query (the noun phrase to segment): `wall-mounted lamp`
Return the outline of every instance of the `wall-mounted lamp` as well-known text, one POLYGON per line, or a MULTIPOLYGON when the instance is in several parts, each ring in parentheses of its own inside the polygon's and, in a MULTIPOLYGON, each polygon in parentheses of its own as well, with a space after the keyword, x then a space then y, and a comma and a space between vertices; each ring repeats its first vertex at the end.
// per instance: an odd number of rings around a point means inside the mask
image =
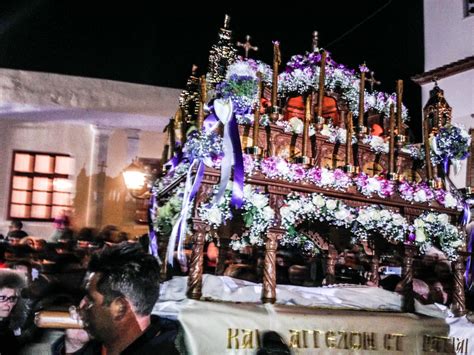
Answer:
POLYGON ((139 159, 134 159, 130 165, 124 169, 122 173, 126 187, 129 192, 134 198, 141 199, 146 199, 150 197, 151 178, 152 178, 149 167, 142 164, 139 159))

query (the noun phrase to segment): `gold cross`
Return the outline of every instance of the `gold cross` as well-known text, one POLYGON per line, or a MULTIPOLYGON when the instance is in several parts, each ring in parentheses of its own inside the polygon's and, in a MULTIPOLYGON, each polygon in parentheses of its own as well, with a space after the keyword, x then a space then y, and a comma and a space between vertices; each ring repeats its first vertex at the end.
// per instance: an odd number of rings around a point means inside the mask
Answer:
POLYGON ((251 38, 248 34, 246 37, 246 41, 245 43, 237 42, 237 46, 242 47, 244 48, 245 56, 245 58, 248 58, 249 50, 251 50, 258 51, 258 47, 254 46, 251 45, 250 40, 251 38))
POLYGON ((371 71, 370 74, 370 78, 365 78, 366 81, 370 83, 371 92, 373 92, 374 83, 375 85, 379 85, 382 83, 374 78, 374 71, 371 71))

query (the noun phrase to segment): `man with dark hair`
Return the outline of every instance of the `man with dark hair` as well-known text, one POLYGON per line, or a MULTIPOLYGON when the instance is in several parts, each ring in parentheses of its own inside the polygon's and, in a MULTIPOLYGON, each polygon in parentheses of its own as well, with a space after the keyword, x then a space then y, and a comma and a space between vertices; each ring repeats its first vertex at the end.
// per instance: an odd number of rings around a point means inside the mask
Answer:
POLYGON ((6 240, 9 241, 17 241, 29 235, 26 232, 22 230, 23 226, 23 223, 19 220, 12 220, 10 225, 9 228, 9 232, 7 233, 6 240))
POLYGON ((18 273, 12 270, 4 269, 0 271, 0 354, 5 355, 14 354, 18 354, 20 350, 20 343, 18 339, 21 334, 21 327, 24 323, 27 314, 25 304, 21 297, 21 291, 26 285, 24 278, 18 273))
POLYGON ((64 352, 78 354, 100 354, 104 352, 108 355, 124 354, 179 354, 175 346, 175 340, 178 330, 178 326, 176 322, 160 318, 150 314, 159 296, 159 276, 160 270, 157 260, 152 256, 145 253, 138 243, 122 243, 115 246, 106 247, 99 253, 93 255, 89 263, 86 290, 86 294, 79 306, 79 314, 84 323, 88 336, 82 330, 67 330, 63 348, 59 342, 53 352, 58 353, 64 352), (86 343, 89 335, 93 339, 86 343))

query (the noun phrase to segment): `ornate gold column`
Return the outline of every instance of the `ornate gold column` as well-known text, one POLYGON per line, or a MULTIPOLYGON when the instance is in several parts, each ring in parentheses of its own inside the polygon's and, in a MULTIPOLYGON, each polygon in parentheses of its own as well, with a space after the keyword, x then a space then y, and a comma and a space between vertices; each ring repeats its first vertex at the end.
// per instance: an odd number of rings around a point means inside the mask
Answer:
POLYGON ((278 244, 278 237, 279 233, 273 232, 269 232, 267 235, 264 264, 264 270, 262 290, 262 303, 275 303, 276 299, 276 252, 278 244))
POLYGON ((375 286, 379 286, 380 276, 378 271, 379 267, 379 263, 380 264, 378 255, 375 254, 375 250, 374 249, 374 253, 371 259, 371 273, 370 280, 375 286))

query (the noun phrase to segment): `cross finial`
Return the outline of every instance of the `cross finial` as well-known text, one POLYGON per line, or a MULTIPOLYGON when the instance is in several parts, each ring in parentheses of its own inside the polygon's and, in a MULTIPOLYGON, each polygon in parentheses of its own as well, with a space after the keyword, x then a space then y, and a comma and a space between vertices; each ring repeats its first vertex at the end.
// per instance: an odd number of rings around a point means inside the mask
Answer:
POLYGON ((370 71, 370 78, 368 78, 364 79, 368 82, 369 82, 372 93, 373 91, 374 85, 380 85, 381 83, 381 82, 376 80, 374 76, 374 71, 370 71))
POLYGON ((245 43, 237 42, 237 46, 242 47, 243 47, 245 55, 245 58, 248 58, 249 50, 258 51, 258 47, 254 46, 251 45, 250 40, 251 39, 250 35, 246 35, 246 41, 245 43))
POLYGON ((225 29, 229 29, 230 20, 230 16, 226 14, 225 13, 224 26, 223 28, 225 29))
POLYGON ((312 51, 315 52, 319 50, 318 43, 319 40, 318 35, 318 31, 313 31, 312 40, 312 51))
POLYGON ((434 82, 435 86, 438 86, 438 77, 437 76, 433 76, 432 81, 434 82))

